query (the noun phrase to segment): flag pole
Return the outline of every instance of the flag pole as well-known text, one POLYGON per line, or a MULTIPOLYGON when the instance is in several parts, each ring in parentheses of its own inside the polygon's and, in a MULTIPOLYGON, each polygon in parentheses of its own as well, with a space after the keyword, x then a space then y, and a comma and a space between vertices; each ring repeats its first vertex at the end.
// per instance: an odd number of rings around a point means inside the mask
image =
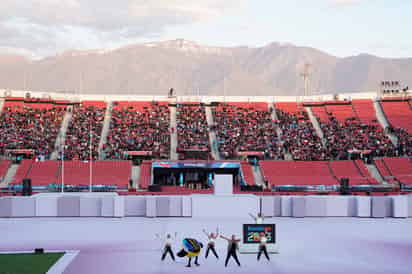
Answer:
POLYGON ((93 158, 92 151, 92 138, 91 121, 90 123, 90 155, 89 172, 89 192, 92 192, 92 162, 93 158))
POLYGON ((60 146, 61 144, 61 152, 62 156, 61 154, 62 168, 62 178, 61 187, 62 187, 61 191, 63 194, 64 190, 64 148, 65 144, 61 141, 60 146))

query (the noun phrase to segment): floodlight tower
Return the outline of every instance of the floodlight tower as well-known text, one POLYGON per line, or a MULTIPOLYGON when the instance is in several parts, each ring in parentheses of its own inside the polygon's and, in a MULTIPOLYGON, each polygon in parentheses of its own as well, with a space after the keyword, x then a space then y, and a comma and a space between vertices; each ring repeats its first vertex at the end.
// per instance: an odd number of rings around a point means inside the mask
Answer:
POLYGON ((311 70, 310 72, 312 65, 309 63, 305 63, 304 66, 303 70, 300 75, 303 79, 304 83, 304 97, 308 96, 310 95, 309 84, 311 74, 311 70))

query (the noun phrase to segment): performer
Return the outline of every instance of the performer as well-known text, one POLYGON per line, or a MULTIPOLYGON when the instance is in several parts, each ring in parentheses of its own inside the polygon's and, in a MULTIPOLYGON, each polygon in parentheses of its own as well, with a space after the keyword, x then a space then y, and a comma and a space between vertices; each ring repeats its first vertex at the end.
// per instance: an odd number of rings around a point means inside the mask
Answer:
POLYGON ((186 238, 182 241, 183 249, 176 254, 180 257, 188 257, 188 263, 185 267, 191 267, 191 263, 192 257, 195 257, 195 265, 197 266, 201 265, 198 262, 198 255, 200 254, 202 247, 203 249, 203 244, 200 242, 194 239, 188 238, 186 238))
POLYGON ((266 245, 268 240, 266 234, 263 232, 261 232, 259 238, 260 242, 259 247, 259 251, 257 256, 257 260, 259 261, 262 253, 262 251, 269 262, 270 260, 269 256, 268 254, 266 245))
POLYGON ((203 231, 208 238, 209 241, 207 247, 205 257, 207 259, 210 249, 218 260, 219 258, 215 249, 215 242, 218 237, 219 233, 219 231, 217 227, 216 229, 216 233, 208 233, 204 228, 203 231))
POLYGON ((256 224, 263 224, 264 220, 264 217, 262 213, 258 213, 257 216, 252 215, 254 214, 249 213, 249 217, 250 215, 254 220, 256 224))
POLYGON ((175 257, 173 252, 172 247, 173 242, 177 235, 176 231, 174 235, 175 236, 174 238, 170 235, 172 234, 167 234, 165 238, 163 239, 158 235, 160 234, 156 234, 156 237, 161 240, 164 241, 164 247, 163 252, 161 258, 162 262, 165 259, 167 254, 171 254, 170 255, 173 261, 175 261, 175 257))
POLYGON ((236 239, 236 236, 234 235, 233 234, 231 238, 229 238, 222 235, 219 237, 228 241, 228 248, 227 255, 225 261, 225 267, 227 267, 228 262, 230 258, 232 256, 240 268, 240 265, 241 267, 237 254, 238 244, 240 241, 240 239, 236 239))

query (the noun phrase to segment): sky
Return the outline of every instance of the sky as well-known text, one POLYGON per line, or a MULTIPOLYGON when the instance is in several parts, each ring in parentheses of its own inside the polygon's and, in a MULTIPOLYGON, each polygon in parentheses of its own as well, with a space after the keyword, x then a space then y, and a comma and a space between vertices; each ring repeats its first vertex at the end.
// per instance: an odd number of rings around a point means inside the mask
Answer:
POLYGON ((412 1, 408 0, 1 0, 0 9, 0 53, 22 54, 37 58, 53 55, 71 49, 111 49, 135 43, 180 39, 184 39, 211 46, 263 46, 273 42, 289 43, 299 46, 307 46, 316 48, 335 56, 344 57, 366 53, 384 57, 400 58, 412 57, 412 37, 410 28, 412 9, 412 1))

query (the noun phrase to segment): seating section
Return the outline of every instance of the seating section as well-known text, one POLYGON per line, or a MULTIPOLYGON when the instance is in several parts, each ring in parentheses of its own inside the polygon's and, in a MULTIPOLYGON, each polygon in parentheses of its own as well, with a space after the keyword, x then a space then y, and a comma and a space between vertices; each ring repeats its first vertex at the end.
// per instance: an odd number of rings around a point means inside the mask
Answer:
POLYGON ((0 159, 0 182, 2 182, 6 175, 9 168, 11 164, 11 161, 9 160, 0 159))
POLYGON ((256 185, 256 183, 254 179, 253 170, 253 166, 251 165, 247 162, 241 162, 241 169, 243 177, 244 180, 247 185, 256 185))
POLYGON ((151 182, 151 178, 152 162, 150 161, 143 161, 140 168, 139 188, 142 189, 147 189, 149 186, 151 182))
POLYGON ((22 184, 22 180, 25 178, 27 178, 27 176, 32 166, 33 160, 27 159, 23 159, 17 169, 14 177, 12 182, 10 183, 11 185, 18 184, 22 184))
POLYGON ((236 152, 264 152, 266 157, 273 158, 277 155, 281 154, 282 150, 282 146, 278 142, 275 125, 275 121, 272 120, 267 103, 224 103, 212 108, 213 113, 218 145, 220 153, 229 158, 233 158, 237 156, 236 152))
POLYGON ((60 172, 60 162, 58 161, 48 160, 49 161, 44 161, 32 162, 31 168, 30 169, 26 176, 32 180, 32 185, 35 186, 41 186, 45 185, 56 184, 58 180, 57 181, 59 170, 60 172))
POLYGON ((353 106, 352 104, 338 105, 329 105, 317 107, 312 107, 313 113, 317 116, 326 141, 329 155, 334 159, 342 160, 349 159, 349 153, 353 151, 369 151, 374 156, 392 156, 395 152, 395 148, 390 140, 386 135, 384 131, 375 118, 370 108, 373 101, 359 101, 353 106), (362 116, 362 121, 358 116, 358 112, 362 116), (324 110, 328 118, 322 113, 324 110), (363 107, 367 108, 363 111, 363 107))
POLYGON ((58 135, 65 111, 65 107, 55 105, 46 103, 25 103, 22 101, 6 101, 2 112, 0 116, 0 154, 5 155, 7 149, 12 150, 16 149, 21 150, 34 150, 35 155, 43 156, 47 159, 53 151, 57 135, 58 135))
POLYGON ((167 102, 116 102, 113 108, 110 129, 106 143, 103 148, 104 157, 108 159, 127 159, 126 153, 130 151, 146 153, 156 158, 169 158, 170 152, 170 134, 169 130, 170 124, 170 114, 167 102))
POLYGON ((261 161, 260 164, 262 173, 265 181, 267 181, 269 186, 290 185, 339 185, 339 182, 331 173, 328 166, 328 161, 261 161))
POLYGON ((275 107, 277 116, 279 120, 277 122, 282 132, 283 146, 286 152, 289 152, 294 160, 328 160, 329 158, 326 150, 323 146, 320 139, 317 135, 313 126, 302 106, 295 103, 276 103, 275 107))
MULTIPOLYGON (((120 188, 127 188, 131 174, 132 165, 130 161, 92 161, 92 185, 114 185, 120 188)), ((79 185, 88 186, 90 183, 90 162, 74 160, 72 161, 66 161, 64 164, 64 184, 66 185, 81 186, 79 185)), ((58 176, 58 181, 60 185, 62 181, 62 170, 58 176)))
POLYGON ((333 175, 339 180, 342 178, 349 178, 350 185, 360 185, 379 184, 369 173, 366 167, 362 161, 357 160, 355 161, 348 160, 346 161, 333 161, 329 162, 330 169, 333 175))
POLYGON ((412 114, 411 107, 407 101, 382 101, 380 103, 382 108, 391 127, 389 130, 393 131, 398 138, 399 142, 398 148, 400 152, 400 155, 412 156, 412 114))
POLYGON ((188 103, 177 104, 177 111, 176 115, 177 123, 177 134, 178 144, 177 151, 181 160, 185 159, 185 154, 190 153, 191 157, 189 158, 194 158, 195 153, 201 158, 210 158, 210 147, 208 129, 208 124, 207 124, 205 108, 198 103, 192 104, 188 103))
POLYGON ((103 125, 107 103, 99 101, 83 101, 80 105, 74 107, 71 120, 66 133, 65 143, 66 145, 64 155, 65 159, 82 160, 88 160, 90 159, 97 160, 98 156, 98 148, 103 125), (92 144, 92 148, 90 150, 90 143, 92 144), (90 151, 92 151, 92 156, 91 158, 90 151))
POLYGON ((389 157, 378 160, 376 160, 375 163, 380 173, 386 181, 393 182, 400 182, 408 185, 412 185, 412 161, 408 158, 402 158, 389 157))

